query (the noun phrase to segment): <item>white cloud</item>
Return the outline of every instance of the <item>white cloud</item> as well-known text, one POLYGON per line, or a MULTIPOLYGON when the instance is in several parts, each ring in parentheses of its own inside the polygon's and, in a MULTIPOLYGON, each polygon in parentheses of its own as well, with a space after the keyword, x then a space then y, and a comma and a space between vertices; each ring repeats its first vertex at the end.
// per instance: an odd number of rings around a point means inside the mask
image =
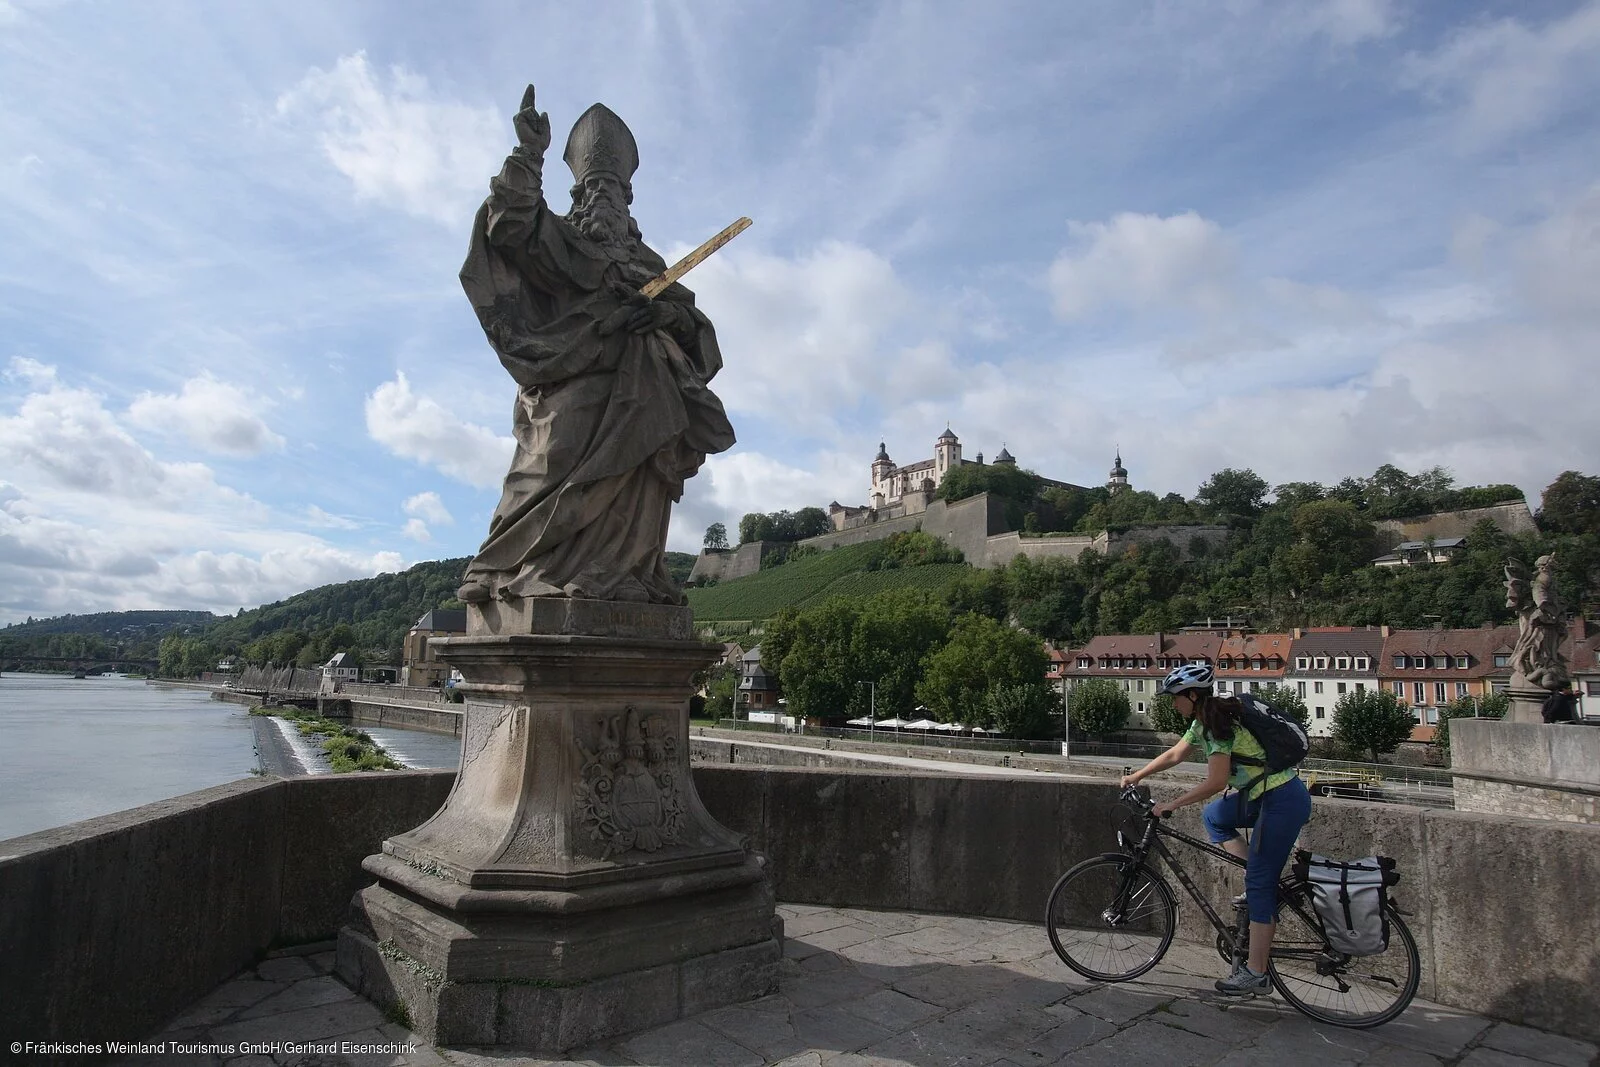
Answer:
POLYGON ((1298 20, 1303 31, 1324 34, 1334 44, 1344 46, 1359 44, 1363 41, 1388 37, 1398 32, 1401 27, 1400 15, 1394 0, 1322 0, 1301 13, 1298 20))
POLYGON ((244 390, 205 374, 185 382, 180 393, 160 395, 145 392, 131 404, 128 411, 130 421, 141 428, 162 433, 180 434, 199 447, 236 456, 254 456, 266 451, 276 451, 284 448, 285 440, 270 429, 258 413, 262 402, 246 394, 244 390))
POLYGON ((795 259, 742 251, 716 256, 698 268, 693 277, 698 304, 714 321, 726 366, 712 385, 731 411, 758 414, 790 426, 819 431, 895 377, 884 350, 892 340, 907 343, 915 301, 886 258, 857 245, 829 240, 795 259))
POLYGON ((514 439, 497 435, 487 428, 458 419, 431 398, 415 395, 404 372, 397 372, 395 380, 381 384, 366 400, 365 413, 368 435, 395 455, 431 466, 454 479, 485 489, 501 485, 514 451, 514 439))
POLYGON ((407 521, 401 531, 402 536, 421 543, 427 543, 432 541, 432 536, 425 522, 418 518, 412 518, 407 521))
POLYGON ((1208 312, 1218 312, 1231 302, 1235 260, 1234 245, 1218 225, 1192 211, 1168 217, 1120 212, 1108 222, 1069 222, 1072 244, 1060 253, 1049 270, 1048 282, 1056 313, 1066 320, 1082 318, 1107 307, 1142 309, 1178 307, 1208 312))
POLYGON ((1596 184, 1571 204, 1557 211, 1534 227, 1515 247, 1514 256, 1521 273, 1522 289, 1529 302, 1564 321, 1600 323, 1600 184, 1596 184))
POLYGON ((1588 107, 1600 83, 1600 2, 1590 1, 1564 17, 1533 28, 1514 18, 1470 24, 1454 33, 1433 53, 1408 55, 1403 71, 1403 83, 1439 101, 1461 107, 1462 131, 1470 142, 1482 144, 1507 135, 1541 127, 1569 108, 1588 107))
POLYGON ((4 376, 7 380, 15 381, 34 388, 48 388, 57 381, 57 372, 55 367, 27 357, 12 357, 4 376))
POLYGON ((470 218, 472 203, 483 196, 486 183, 514 139, 507 122, 491 107, 478 107, 438 98, 425 79, 398 65, 391 68, 386 79, 372 70, 363 51, 341 57, 331 70, 312 69, 295 87, 278 98, 278 116, 314 132, 330 162, 353 183, 357 196, 424 217, 456 225, 470 218))
POLYGON ((306 506, 305 514, 307 523, 314 527, 345 530, 352 530, 360 528, 361 524, 353 519, 343 516, 331 514, 315 504, 306 506))
POLYGON ((161 462, 127 433, 103 404, 99 396, 86 390, 64 387, 51 376, 37 379, 47 386, 45 391, 28 394, 14 416, 0 416, 0 467, 32 470, 51 484, 74 491, 97 493, 175 505, 198 494, 228 493, 215 483, 212 471, 203 464, 190 462, 161 462))
POLYGON ((402 503, 402 510, 407 514, 437 524, 452 524, 454 520, 437 492, 427 491, 409 497, 402 503))

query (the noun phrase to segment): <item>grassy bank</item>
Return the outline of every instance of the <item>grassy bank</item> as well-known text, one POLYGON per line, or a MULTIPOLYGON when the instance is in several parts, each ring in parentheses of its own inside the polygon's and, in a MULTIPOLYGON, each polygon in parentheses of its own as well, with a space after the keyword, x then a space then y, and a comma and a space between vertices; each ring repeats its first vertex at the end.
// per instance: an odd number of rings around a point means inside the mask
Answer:
POLYGON ((290 708, 270 708, 260 706, 250 709, 250 715, 279 717, 294 723, 302 736, 312 739, 321 738, 321 746, 328 758, 332 770, 337 773, 360 771, 403 769, 403 765, 390 758, 378 744, 365 732, 305 710, 290 708))

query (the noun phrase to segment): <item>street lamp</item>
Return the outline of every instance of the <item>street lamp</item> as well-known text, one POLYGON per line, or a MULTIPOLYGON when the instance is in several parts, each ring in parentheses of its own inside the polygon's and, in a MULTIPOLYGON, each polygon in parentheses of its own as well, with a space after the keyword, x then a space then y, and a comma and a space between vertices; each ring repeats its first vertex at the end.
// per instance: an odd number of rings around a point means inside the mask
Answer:
POLYGON ((871 680, 860 680, 857 684, 867 684, 869 687, 869 741, 875 733, 875 682, 871 680))
POLYGON ((1063 731, 1062 754, 1064 758, 1070 759, 1070 720, 1069 716, 1070 696, 1070 687, 1068 679, 1063 676, 1063 731))

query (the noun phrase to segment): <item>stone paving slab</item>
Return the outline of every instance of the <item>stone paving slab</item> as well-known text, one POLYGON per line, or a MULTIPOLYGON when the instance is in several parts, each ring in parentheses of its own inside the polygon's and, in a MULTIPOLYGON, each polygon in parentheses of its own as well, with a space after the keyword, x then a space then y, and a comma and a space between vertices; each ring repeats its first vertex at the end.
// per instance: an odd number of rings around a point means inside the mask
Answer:
POLYGON ((332 952, 283 953, 246 970, 191 1006, 153 1039, 236 1046, 236 1053, 126 1058, 129 1064, 201 1063, 221 1067, 1087 1067, 1132 1064, 1187 1067, 1600 1067, 1596 1045, 1417 1000, 1395 1022, 1370 1030, 1351 1030, 1313 1022, 1273 996, 1242 1002, 1218 999, 1210 985, 1226 969, 1211 947, 1177 942, 1158 966, 1137 981, 1113 985, 1086 981, 1060 963, 1039 926, 984 919, 781 904, 788 935, 778 993, 693 1016, 554 1061, 506 1049, 433 1049, 332 977, 332 952))

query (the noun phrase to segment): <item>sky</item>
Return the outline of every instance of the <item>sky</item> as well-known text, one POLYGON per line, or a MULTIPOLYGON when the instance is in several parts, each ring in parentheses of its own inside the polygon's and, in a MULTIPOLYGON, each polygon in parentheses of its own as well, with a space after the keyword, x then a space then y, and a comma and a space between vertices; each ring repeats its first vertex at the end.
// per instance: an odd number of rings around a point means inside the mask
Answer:
POLYGON ((315 586, 473 553, 484 536, 511 453, 512 383, 488 346, 457 281, 475 211, 515 138, 510 120, 530 82, 556 133, 546 185, 558 210, 568 207, 560 147, 578 114, 600 100, 628 121, 641 149, 633 209, 647 241, 671 261, 743 214, 755 225, 684 279, 716 326, 726 366, 714 381, 740 439, 693 478, 674 515, 669 548, 695 552, 708 525, 754 511, 864 503, 879 441, 899 464, 925 459, 948 424, 969 456, 1009 449, 1026 468, 1076 484, 1102 484, 1118 448, 1136 488, 1190 495, 1216 469, 1247 466, 1274 484, 1443 465, 1463 484, 1510 482, 1537 496, 1564 469, 1600 473, 1594 378, 1600 315, 1600 0, 1040 0, 1036 2, 472 2, 0 0, 0 621, 107 610, 196 607, 229 614, 315 586))

